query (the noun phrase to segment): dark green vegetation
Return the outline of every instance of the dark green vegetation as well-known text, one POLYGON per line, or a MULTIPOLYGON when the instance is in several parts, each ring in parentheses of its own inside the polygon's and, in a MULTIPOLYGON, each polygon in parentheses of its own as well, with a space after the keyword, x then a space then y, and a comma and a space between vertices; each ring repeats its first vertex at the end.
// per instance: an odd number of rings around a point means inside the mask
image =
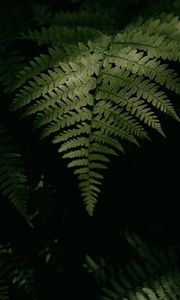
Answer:
POLYGON ((36 3, 25 1, 1 1, 0 20, 0 156, 0 299, 69 299, 73 296, 78 299, 131 300, 180 299, 179 246, 179 216, 178 209, 179 187, 179 153, 180 41, 180 1, 114 1, 114 5, 108 1, 86 1, 70 0, 59 3, 55 1, 40 1, 36 3))

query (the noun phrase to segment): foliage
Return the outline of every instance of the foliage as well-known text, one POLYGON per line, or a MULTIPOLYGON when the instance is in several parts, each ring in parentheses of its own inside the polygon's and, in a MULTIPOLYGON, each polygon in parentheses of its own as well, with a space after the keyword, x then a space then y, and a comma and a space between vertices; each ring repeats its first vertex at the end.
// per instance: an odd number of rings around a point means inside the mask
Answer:
MULTIPOLYGON (((151 140, 165 137, 166 130, 175 119, 178 129, 180 82, 179 72, 180 50, 180 22, 178 16, 178 0, 171 5, 167 2, 163 9, 167 13, 160 13, 165 2, 161 1, 158 7, 150 17, 152 1, 146 0, 144 7, 140 0, 114 1, 114 7, 108 1, 70 0, 61 4, 61 10, 57 11, 55 2, 44 4, 26 1, 1 1, 0 22, 0 172, 0 190, 2 209, 5 202, 7 212, 3 216, 10 228, 9 235, 0 237, 0 299, 11 300, 13 291, 25 299, 43 299, 53 297, 54 285, 50 291, 51 295, 46 295, 46 279, 47 272, 57 277, 58 287, 64 273, 70 286, 66 268, 67 258, 62 252, 67 250, 68 246, 72 249, 67 251, 72 278, 76 271, 77 263, 72 262, 77 252, 84 252, 83 238, 76 233, 76 240, 69 242, 67 221, 64 217, 64 210, 71 205, 71 212, 65 213, 70 220, 73 214, 72 226, 76 232, 79 228, 76 223, 81 213, 76 211, 79 195, 75 188, 76 180, 73 176, 67 182, 69 195, 63 195, 66 176, 63 161, 74 170, 87 213, 92 216, 97 202, 103 189, 103 180, 106 174, 105 170, 113 159, 125 152, 151 140), (16 222, 21 217, 16 215, 16 211, 24 218, 19 228, 16 222), (72 200, 62 208, 70 194, 72 200), (59 222, 64 224, 61 232, 59 222), (177 14, 171 14, 173 7, 177 14), (79 249, 72 247, 79 243, 79 249), (146 3, 149 7, 144 14, 146 3), (8 202, 13 205, 12 212, 8 202), (58 172, 52 169, 56 165, 58 172), (71 10, 67 7, 71 2, 71 10), (55 152, 60 154, 58 159, 55 152), (62 194, 57 193, 58 188, 62 194)), ((136 254, 135 259, 120 268, 119 276, 113 267, 101 258, 101 266, 88 255, 87 260, 89 270, 94 273, 103 290, 102 299, 176 299, 179 295, 179 271, 176 267, 177 253, 167 251, 160 253, 152 246, 150 250, 137 236, 127 234, 128 243, 132 245, 136 254)), ((121 198, 121 187, 118 192, 121 198)))
POLYGON ((165 136, 158 116, 164 113, 180 121, 168 96, 167 89, 179 95, 179 76, 166 62, 180 61, 179 52, 180 45, 178 40, 179 32, 178 28, 179 24, 178 18, 169 15, 159 18, 131 24, 120 33, 108 35, 94 29, 85 27, 71 28, 57 25, 37 31, 31 31, 23 36, 40 44, 47 44, 51 46, 48 50, 48 54, 42 54, 30 62, 30 64, 17 73, 16 82, 12 88, 15 92, 15 96, 11 104, 11 111, 19 111, 20 117, 33 116, 34 130, 42 128, 41 139, 51 135, 53 143, 58 143, 60 146, 58 151, 63 154, 62 157, 70 160, 67 167, 73 167, 80 182, 80 188, 87 212, 92 215, 99 195, 103 177, 100 169, 105 169, 110 161, 110 156, 124 152, 123 141, 139 145, 139 139, 149 139, 150 127, 165 136))
POLYGON ((25 172, 21 156, 18 152, 18 148, 15 144, 10 135, 7 128, 2 124, 0 124, 0 187, 2 196, 6 197, 14 204, 16 208, 22 215, 30 225, 30 221, 28 215, 28 203, 30 200, 30 196, 28 188, 28 181, 26 175, 25 177, 25 172))
MULTIPOLYGON (((3 280, 6 280, 8 286, 9 283, 17 285, 18 287, 24 291, 27 296, 31 294, 31 299, 35 299, 33 296, 34 291, 33 290, 33 272, 28 266, 26 262, 22 260, 22 254, 18 255, 17 250, 16 248, 11 246, 12 245, 1 245, 0 248, 0 257, 2 272, 3 280)), ((9 298, 7 294, 8 289, 7 287, 5 292, 2 287, 1 285, 2 291, 1 299, 9 299, 9 298)))
POLYGON ((134 300, 132 299, 141 300, 157 300, 162 299, 166 300, 173 299, 179 299, 180 293, 180 279, 179 264, 178 249, 174 250, 170 247, 160 251, 158 247, 142 241, 140 237, 133 233, 126 232, 125 235, 127 242, 132 249, 136 254, 134 258, 127 262, 127 264, 122 267, 122 263, 119 265, 112 265, 108 263, 101 258, 97 264, 88 254, 86 258, 86 263, 84 266, 88 271, 94 275, 101 289, 101 294, 100 299, 107 300, 134 300))

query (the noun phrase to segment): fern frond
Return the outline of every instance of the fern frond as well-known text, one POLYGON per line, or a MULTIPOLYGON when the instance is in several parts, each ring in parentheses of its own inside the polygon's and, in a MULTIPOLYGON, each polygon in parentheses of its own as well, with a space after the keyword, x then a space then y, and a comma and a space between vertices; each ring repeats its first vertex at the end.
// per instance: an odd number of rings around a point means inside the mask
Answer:
MULTIPOLYGON (((125 69, 120 70, 117 68, 110 69, 108 71, 104 72, 103 71, 104 79, 104 86, 106 87, 111 80, 111 77, 115 78, 119 81, 115 83, 118 85, 112 89, 116 94, 118 91, 118 89, 121 89, 125 87, 126 89, 131 95, 136 94, 137 98, 140 99, 141 97, 147 101, 147 102, 152 104, 155 107, 159 109, 163 112, 172 116, 173 117, 178 119, 175 111, 170 100, 166 96, 165 92, 159 90, 159 86, 154 83, 148 79, 145 79, 145 78, 141 76, 137 76, 136 74, 131 74, 130 71, 126 71, 125 69)), ((108 86, 108 89, 110 89, 110 86, 108 86)))
POLYGON ((136 299, 137 300, 161 300, 159 299, 168 300, 173 299, 178 300, 180 296, 180 275, 178 272, 174 271, 175 272, 168 273, 161 277, 156 281, 154 281, 145 287, 141 288, 138 288, 138 290, 134 292, 129 291, 125 293, 125 296, 121 296, 124 291, 123 287, 118 283, 116 282, 112 282, 113 289, 112 290, 104 288, 104 293, 107 295, 100 298, 103 300, 116 300, 114 299, 132 300, 136 299))
POLYGON ((8 283, 4 275, 4 269, 2 261, 0 263, 0 299, 4 300, 8 300, 9 298, 9 288, 8 283))
POLYGON ((85 267, 90 273, 94 273, 96 279, 102 290, 102 295, 99 299, 108 300, 122 299, 125 300, 148 300, 157 300, 164 299, 162 300, 179 299, 180 293, 180 273, 177 266, 178 264, 178 254, 172 248, 164 250, 163 252, 151 245, 144 243, 137 235, 126 233, 125 235, 129 244, 136 252, 136 260, 132 260, 123 267, 115 266, 109 266, 102 258, 99 264, 87 255, 85 267))
POLYGON ((117 46, 122 47, 129 47, 137 49, 146 51, 149 56, 152 57, 161 58, 165 60, 167 59, 171 61, 171 60, 178 61, 180 60, 179 50, 180 48, 180 44, 177 39, 170 40, 164 35, 152 34, 146 30, 146 32, 141 31, 138 27, 138 29, 133 29, 128 32, 117 34, 116 38, 115 38, 113 43, 117 46))
MULTIPOLYGON (((14 101, 13 105, 13 109, 19 108, 30 103, 31 101, 36 99, 43 95, 46 95, 47 99, 46 107, 49 106, 50 100, 51 102, 53 98, 55 103, 59 97, 66 98, 72 95, 73 97, 73 89, 75 94, 78 85, 79 87, 79 93, 81 92, 83 95, 83 89, 80 88, 84 82, 84 91, 86 95, 90 88, 93 89, 95 80, 94 78, 90 78, 94 72, 97 72, 98 65, 97 64, 98 58, 94 54, 94 58, 91 62, 91 67, 89 68, 83 61, 80 66, 75 63, 69 63, 59 62, 59 67, 53 69, 53 71, 49 70, 48 74, 40 73, 40 77, 35 76, 33 81, 29 81, 30 86, 25 86, 20 92, 17 96, 17 100, 14 101), (18 106, 16 108, 16 101, 18 106), (89 78, 89 83, 87 82, 89 78)), ((40 109, 42 104, 42 111, 44 108, 42 101, 38 102, 40 109)), ((85 47, 84 53, 89 52, 85 47)), ((78 61, 78 56, 74 58, 78 61)), ((21 76, 24 76, 24 72, 21 76)), ((35 71, 37 72, 37 67, 35 71)), ((38 112, 38 106, 37 109, 38 112)))
POLYGON ((78 12, 65 12, 61 11, 56 13, 53 18, 52 22, 57 25, 62 26, 66 23, 66 26, 71 28, 80 26, 92 28, 102 30, 106 32, 112 30, 114 27, 115 23, 113 19, 108 12, 103 12, 96 10, 87 9, 85 10, 81 10, 78 12))
MULTIPOLYGON (((20 110, 20 117, 26 117, 34 114, 34 129, 42 128, 42 138, 51 135, 54 143, 60 143, 59 151, 65 159, 71 159, 67 167, 73 167, 80 181, 80 186, 86 207, 91 216, 98 196, 102 177, 95 177, 101 170, 106 168, 109 161, 109 155, 124 151, 123 140, 139 145, 140 138, 149 139, 148 127, 154 129, 164 136, 162 125, 159 119, 159 114, 166 114, 180 121, 166 93, 166 88, 180 95, 180 79, 174 70, 170 68, 163 60, 172 60, 179 61, 180 45, 176 39, 170 41, 168 27, 165 19, 165 24, 161 21, 158 35, 153 32, 154 25, 148 26, 137 25, 132 28, 128 28, 114 36, 106 35, 98 31, 67 28, 64 32, 57 26, 55 31, 51 28, 29 33, 29 37, 40 42, 56 45, 55 49, 49 49, 49 54, 40 56, 30 63, 30 65, 20 72, 17 77, 17 92, 11 107, 13 111, 20 110), (65 42, 64 47, 56 46, 65 42)), ((174 33, 179 25, 179 21, 172 19, 174 33)))
POLYGON ((8 300, 9 298, 8 291, 8 287, 7 287, 6 283, 3 282, 5 281, 0 281, 0 299, 4 300, 8 300))
POLYGON ((42 44, 50 45, 54 47, 60 45, 60 43, 63 44, 75 44, 78 42, 86 43, 89 40, 98 39, 102 34, 101 32, 96 29, 87 27, 82 27, 78 26, 77 28, 70 28, 65 26, 61 26, 56 25, 52 26, 48 27, 50 28, 42 28, 41 31, 35 30, 37 31, 31 31, 29 30, 27 34, 23 33, 22 37, 35 42, 39 45, 44 45, 42 44))
POLYGON ((113 52, 107 53, 106 58, 104 65, 105 69, 110 63, 110 65, 115 63, 119 68, 124 68, 134 74, 143 75, 151 80, 153 80, 162 86, 166 85, 165 86, 166 88, 171 90, 178 94, 180 93, 179 84, 180 80, 178 76, 175 71, 169 68, 167 64, 162 63, 161 61, 156 58, 152 58, 151 56, 147 55, 144 56, 144 52, 138 51, 129 47, 126 47, 120 50, 119 51, 116 47, 113 52))
MULTIPOLYGON (((19 288, 23 290, 26 295, 33 295, 34 283, 33 275, 33 271, 29 268, 26 262, 22 259, 22 255, 19 254, 17 249, 9 244, 5 245, 0 245, 0 258, 3 269, 4 278, 7 278, 9 282, 10 283, 17 286, 19 288)), ((10 298, 6 298, 4 299, 8 299, 10 298)))
POLYGON ((28 184, 24 169, 22 160, 21 156, 18 152, 18 147, 15 146, 7 128, 2 124, 0 124, 0 189, 3 196, 7 197, 16 208, 23 217, 30 223, 28 215, 28 205, 29 199, 28 184))
MULTIPOLYGON (((161 13, 158 17, 159 18, 152 18, 143 21, 143 20, 141 17, 137 22, 138 28, 145 32, 147 31, 147 26, 148 28, 148 32, 152 34, 156 34, 165 35, 166 37, 166 39, 171 40, 178 39, 180 35, 180 32, 178 24, 179 20, 179 18, 178 16, 174 16, 172 13, 170 14, 161 13)), ((132 27, 132 23, 129 27, 130 31, 132 27)))

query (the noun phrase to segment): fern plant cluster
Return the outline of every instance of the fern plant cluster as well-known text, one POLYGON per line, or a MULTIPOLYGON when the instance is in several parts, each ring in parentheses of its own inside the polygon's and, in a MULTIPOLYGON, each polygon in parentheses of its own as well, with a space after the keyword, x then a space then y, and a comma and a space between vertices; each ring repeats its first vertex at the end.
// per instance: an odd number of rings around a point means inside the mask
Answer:
POLYGON ((19 254, 16 248, 11 246, 12 245, 9 244, 5 245, 1 245, 0 248, 0 257, 1 265, 0 263, 1 271, 0 276, 1 280, 1 284, 0 295, 1 299, 4 300, 9 299, 9 292, 10 288, 9 287, 10 283, 16 285, 21 289, 22 289, 27 296, 30 295, 34 298, 30 299, 35 299, 33 296, 34 291, 33 290, 34 281, 33 270, 29 267, 27 262, 22 260, 22 255, 19 255, 19 254))
MULTIPOLYGON (((93 3, 91 8, 88 1, 76 1, 80 9, 69 11, 56 11, 45 5, 13 2, 9 5, 2 3, 0 14, 0 119, 0 191, 2 202, 9 201, 30 227, 31 232, 35 229, 38 222, 47 228, 53 216, 53 206, 58 197, 54 188, 47 184, 45 174, 46 167, 33 167, 28 159, 32 157, 32 139, 37 151, 41 148, 42 154, 48 150, 39 145, 51 145, 59 154, 59 161, 64 160, 67 167, 72 169, 79 185, 79 193, 89 216, 93 216, 96 205, 100 197, 108 167, 113 159, 123 155, 130 144, 132 150, 144 143, 148 143, 156 137, 166 138, 165 126, 170 122, 179 123, 179 110, 180 80, 179 73, 180 51, 180 18, 174 14, 163 13, 149 17, 137 17, 128 22, 123 16, 123 9, 126 5, 116 1, 116 6, 110 8, 109 1, 93 3), (122 5, 122 13, 116 9, 122 5), (38 174, 34 174, 34 170, 38 170, 38 174), (122 23, 118 21, 122 16, 122 23), (34 136, 38 141, 34 141, 34 136)), ((104 287, 102 295, 103 300, 118 299, 130 300, 135 299, 176 299, 180 296, 179 283, 179 270, 175 266, 178 260, 177 253, 158 254, 155 250, 150 251, 136 236, 125 236, 138 252, 136 260, 131 262, 120 270, 120 275, 114 275, 114 270, 103 261, 102 269, 89 255, 86 262, 90 272, 94 272, 97 279, 104 287)), ((31 262, 23 256, 19 247, 2 239, 0 243, 0 296, 2 300, 10 299, 11 290, 16 286, 30 299, 39 299, 35 289, 37 279, 31 262)), ((40 233, 40 245, 33 251, 33 255, 46 266, 52 263, 58 274, 62 272, 60 259, 58 255, 62 250, 56 237, 52 243, 43 244, 40 233)), ((62 184, 60 169, 55 175, 58 185, 62 184)), ((134 7, 141 1, 130 0, 127 5, 134 7)), ((36 159, 40 162, 40 155, 36 154, 36 159)), ((52 163, 49 155, 47 165, 52 163)), ((174 1, 174 7, 178 7, 178 2, 174 1)))
POLYGON ((100 288, 100 292, 99 299, 106 300, 150 300, 157 300, 162 299, 166 300, 175 299, 179 299, 180 295, 180 280, 178 247, 173 248, 168 246, 163 252, 159 250, 157 246, 144 242, 137 234, 126 232, 124 236, 126 241, 132 249, 132 252, 135 251, 135 256, 128 261, 127 264, 115 264, 109 263, 101 257, 95 260, 91 256, 87 255, 84 267, 95 279, 100 288))
POLYGON ((11 112, 18 111, 21 118, 33 117, 33 126, 35 130, 41 129, 41 138, 51 137, 53 143, 58 144, 61 157, 69 160, 68 167, 72 167, 79 180, 79 185, 87 212, 92 215, 100 191, 104 174, 101 170, 106 169, 112 155, 117 155, 124 152, 124 141, 138 145, 141 139, 150 139, 150 128, 165 136, 159 116, 165 113, 179 122, 179 118, 166 91, 169 90, 179 95, 179 77, 175 70, 169 66, 167 62, 179 61, 179 19, 170 15, 155 19, 151 19, 145 22, 140 21, 128 26, 121 32, 110 35, 91 28, 81 27, 73 28, 58 26, 51 26, 38 31, 32 31, 23 34, 23 38, 32 40, 41 45, 48 44, 48 54, 40 54, 18 73, 16 81, 9 90, 15 94, 10 107, 11 112))

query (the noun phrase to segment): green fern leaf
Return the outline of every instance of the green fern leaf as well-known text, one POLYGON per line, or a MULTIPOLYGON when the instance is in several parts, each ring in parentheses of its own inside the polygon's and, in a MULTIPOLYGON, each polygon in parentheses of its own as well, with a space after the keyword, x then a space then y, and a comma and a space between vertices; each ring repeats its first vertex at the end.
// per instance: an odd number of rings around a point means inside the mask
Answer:
POLYGON ((19 110, 21 118, 34 114, 34 129, 42 129, 41 138, 51 135, 54 143, 60 143, 59 151, 65 159, 70 160, 67 167, 72 167, 80 182, 80 187, 87 211, 91 216, 98 197, 103 176, 99 173, 108 166, 110 155, 116 155, 120 152, 124 152, 124 141, 139 145, 139 139, 149 139, 149 127, 165 136, 158 116, 163 113, 168 115, 180 121, 166 92, 167 88, 180 95, 180 79, 177 73, 162 60, 171 61, 180 61, 180 44, 175 37, 179 34, 179 19, 172 17, 165 17, 165 21, 150 20, 146 25, 141 22, 128 27, 124 31, 113 36, 104 34, 93 29, 81 28, 76 29, 67 27, 62 30, 62 27, 58 26, 29 33, 26 37, 56 47, 49 49, 49 55, 41 55, 29 63, 31 64, 17 74, 17 83, 14 87, 17 92, 11 107, 13 111, 19 110), (173 36, 170 40, 170 32, 167 25, 167 19, 172 23, 173 36), (154 29, 155 24, 159 24, 158 34, 154 29))
POLYGON ((150 300, 177 300, 180 296, 180 273, 178 269, 177 263, 179 260, 178 253, 178 249, 173 251, 172 249, 161 252, 156 246, 144 243, 139 237, 133 234, 125 234, 126 237, 129 244, 136 252, 136 261, 130 261, 123 267, 114 266, 109 266, 106 262, 101 260, 98 265, 91 257, 87 256, 85 267, 90 273, 94 273, 96 279, 102 290, 102 295, 99 299, 114 300, 119 300, 123 299, 130 300, 143 300, 141 299, 150 300), (171 257, 171 250, 173 253, 174 258, 171 257))
POLYGON ((21 155, 17 152, 18 148, 14 145, 11 137, 6 127, 2 124, 0 124, 0 189, 3 196, 7 197, 26 220, 30 225, 30 221, 28 215, 28 205, 29 199, 28 184, 23 165, 21 155))
MULTIPOLYGON (((8 284, 12 284, 17 286, 18 288, 22 289, 27 296, 33 296, 34 291, 34 287, 33 272, 29 267, 27 263, 22 259, 22 255, 19 255, 18 250, 19 252, 19 250, 9 244, 5 245, 0 244, 0 257, 1 265, 3 268, 3 274, 4 280, 7 279, 8 284)), ((4 288, 4 299, 3 297, 0 299, 5 300, 10 298, 8 296, 7 298, 7 293, 4 288)), ((9 289, 9 285, 7 289, 8 290, 9 289)), ((1 291, 1 286, 0 288, 0 293, 1 291)), ((2 290, 3 292, 3 287, 2 290)))
POLYGON ((41 31, 29 31, 28 34, 23 34, 22 37, 37 42, 38 45, 46 44, 47 45, 51 45, 54 47, 59 45, 59 43, 68 44, 74 44, 78 42, 86 42, 93 39, 98 38, 102 35, 101 32, 93 28, 83 27, 77 26, 79 27, 71 28, 56 25, 52 26, 48 27, 50 28, 42 28, 41 31))
MULTIPOLYGON (((4 279, 4 278, 3 270, 2 270, 2 274, 0 270, 0 299, 3 300, 8 300, 9 298, 9 287, 7 282, 8 281, 4 279)), ((0 269, 2 269, 2 266, 0 264, 0 269)))

